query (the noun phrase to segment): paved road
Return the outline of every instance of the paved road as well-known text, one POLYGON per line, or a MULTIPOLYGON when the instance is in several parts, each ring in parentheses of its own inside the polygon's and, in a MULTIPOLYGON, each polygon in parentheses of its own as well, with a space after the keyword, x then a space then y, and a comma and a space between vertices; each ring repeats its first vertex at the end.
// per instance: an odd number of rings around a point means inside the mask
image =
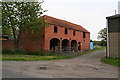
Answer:
POLYGON ((17 61, 3 61, 3 77, 8 78, 13 78, 11 77, 18 78, 118 78, 118 67, 113 66, 105 64, 100 62, 100 59, 105 56, 105 51, 97 51, 90 53, 86 55, 81 56, 76 58, 60 60, 48 61, 17 61))

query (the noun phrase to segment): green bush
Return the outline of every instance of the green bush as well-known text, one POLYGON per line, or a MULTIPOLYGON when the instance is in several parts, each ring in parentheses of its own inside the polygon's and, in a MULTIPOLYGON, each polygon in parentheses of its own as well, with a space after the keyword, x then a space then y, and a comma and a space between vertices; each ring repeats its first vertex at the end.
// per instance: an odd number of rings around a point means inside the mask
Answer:
POLYGON ((100 60, 104 63, 105 63, 116 66, 120 66, 120 58, 107 57, 105 57, 100 60))
POLYGON ((2 54, 12 54, 10 55, 19 54, 32 55, 36 55, 38 53, 33 52, 29 52, 22 50, 19 49, 15 50, 3 49, 2 52, 2 54))
POLYGON ((12 54, 12 51, 7 49, 3 49, 2 52, 2 54, 12 54))
POLYGON ((30 55, 34 55, 47 56, 52 56, 59 55, 59 54, 52 51, 40 50, 36 52, 28 52, 20 49, 14 50, 3 49, 2 52, 2 54, 12 54, 10 55, 19 54, 30 55))
POLYGON ((30 55, 34 55, 47 56, 64 56, 62 55, 66 56, 75 57, 83 55, 81 54, 86 54, 93 51, 98 50, 103 50, 106 48, 104 47, 100 47, 98 48, 94 48, 94 50, 89 50, 81 52, 73 52, 75 53, 71 52, 63 54, 57 52, 53 50, 53 51, 39 50, 36 52, 29 52, 22 49, 12 50, 4 49, 2 50, 2 54, 12 54, 10 55, 19 54, 30 55))

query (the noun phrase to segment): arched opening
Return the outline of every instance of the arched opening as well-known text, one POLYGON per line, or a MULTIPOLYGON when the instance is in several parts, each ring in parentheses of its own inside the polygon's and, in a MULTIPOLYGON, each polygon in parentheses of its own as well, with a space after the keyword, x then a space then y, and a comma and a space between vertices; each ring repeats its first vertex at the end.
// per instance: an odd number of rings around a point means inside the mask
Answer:
POLYGON ((56 38, 54 38, 50 40, 50 50, 59 50, 60 42, 60 40, 56 38))
POLYGON ((71 51, 77 51, 78 50, 77 45, 77 41, 76 40, 72 40, 71 43, 71 51))
POLYGON ((65 39, 62 41, 62 51, 69 51, 69 40, 65 39))

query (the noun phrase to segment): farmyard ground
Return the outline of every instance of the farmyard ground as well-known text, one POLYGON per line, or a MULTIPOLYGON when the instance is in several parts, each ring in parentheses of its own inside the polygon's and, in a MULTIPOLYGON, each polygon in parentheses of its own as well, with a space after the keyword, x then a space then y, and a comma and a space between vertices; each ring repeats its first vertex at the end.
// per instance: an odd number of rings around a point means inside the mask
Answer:
POLYGON ((78 58, 66 59, 62 60, 46 61, 3 61, 3 77, 12 78, 118 78, 118 67, 110 65, 105 64, 100 62, 100 59, 105 56, 105 51, 96 51, 85 55, 77 57, 78 58), (46 69, 41 69, 41 67, 46 67, 46 69))

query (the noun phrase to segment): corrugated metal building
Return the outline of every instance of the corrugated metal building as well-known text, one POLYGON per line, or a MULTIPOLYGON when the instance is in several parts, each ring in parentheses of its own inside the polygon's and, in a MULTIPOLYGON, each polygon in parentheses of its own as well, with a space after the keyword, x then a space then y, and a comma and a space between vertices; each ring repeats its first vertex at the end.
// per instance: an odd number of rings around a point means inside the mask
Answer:
POLYGON ((115 14, 117 15, 110 16, 106 18, 107 20, 107 34, 108 32, 107 39, 107 56, 110 57, 120 57, 120 14, 115 14))

